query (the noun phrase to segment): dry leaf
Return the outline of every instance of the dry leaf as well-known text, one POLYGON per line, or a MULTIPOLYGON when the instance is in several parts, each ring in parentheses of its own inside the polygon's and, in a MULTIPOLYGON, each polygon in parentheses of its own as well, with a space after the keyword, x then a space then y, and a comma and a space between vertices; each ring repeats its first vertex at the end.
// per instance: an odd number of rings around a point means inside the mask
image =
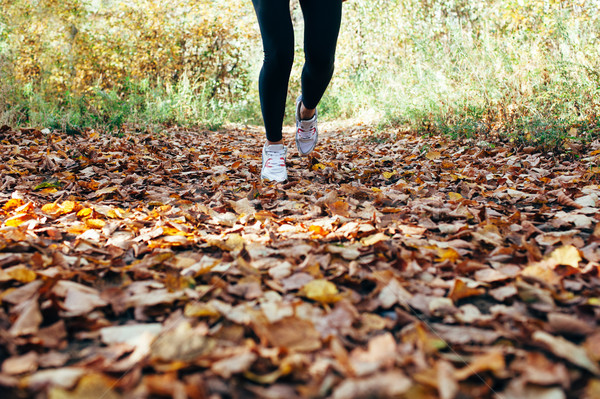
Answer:
POLYGON ((317 279, 309 282, 301 289, 299 293, 304 296, 310 299, 318 302, 327 304, 336 302, 340 300, 341 296, 338 292, 337 287, 332 283, 326 280, 321 279, 317 279))

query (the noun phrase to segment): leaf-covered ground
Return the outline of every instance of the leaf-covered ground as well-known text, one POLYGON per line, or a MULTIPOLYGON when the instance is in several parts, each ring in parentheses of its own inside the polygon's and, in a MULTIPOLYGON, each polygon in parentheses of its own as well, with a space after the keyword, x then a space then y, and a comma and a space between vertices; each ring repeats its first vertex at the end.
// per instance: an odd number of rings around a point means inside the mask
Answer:
POLYGON ((300 158, 293 147, 288 154, 289 183, 268 185, 258 181, 263 133, 253 129, 232 129, 220 132, 171 131, 160 134, 133 133, 120 137, 92 132, 72 136, 46 131, 0 129, 0 217, 0 397, 69 398, 359 398, 600 398, 600 240, 599 141, 583 148, 574 144, 567 155, 435 137, 424 138, 398 132, 374 135, 364 126, 325 131, 313 158, 300 158))

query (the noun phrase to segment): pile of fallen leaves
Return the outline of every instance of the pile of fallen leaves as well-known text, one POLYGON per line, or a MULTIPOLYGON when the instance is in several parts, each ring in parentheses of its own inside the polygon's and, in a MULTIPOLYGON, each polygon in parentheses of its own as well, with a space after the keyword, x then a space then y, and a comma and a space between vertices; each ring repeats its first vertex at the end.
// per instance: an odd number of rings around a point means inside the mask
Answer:
POLYGON ((287 184, 261 184, 258 180, 263 133, 253 129, 236 129, 220 132, 172 132, 115 136, 92 131, 74 137, 51 131, 0 129, 0 218, 0 397, 68 398, 172 397, 177 398, 384 398, 600 398, 600 224, 600 142, 596 141, 576 157, 442 138, 425 138, 393 132, 373 140, 369 129, 360 126, 344 131, 325 132, 313 158, 302 158, 290 148, 287 184))

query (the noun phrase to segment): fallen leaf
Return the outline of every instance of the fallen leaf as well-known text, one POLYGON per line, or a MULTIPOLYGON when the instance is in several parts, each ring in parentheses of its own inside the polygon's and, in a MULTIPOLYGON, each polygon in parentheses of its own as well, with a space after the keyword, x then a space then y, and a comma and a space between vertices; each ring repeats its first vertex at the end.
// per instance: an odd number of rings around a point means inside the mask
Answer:
POLYGON ((484 354, 475 356, 473 360, 468 365, 461 369, 455 371, 454 375, 457 380, 461 381, 473 375, 479 374, 484 371, 491 371, 496 373, 501 372, 505 369, 506 365, 504 356, 502 352, 497 350, 492 350, 484 354))
POLYGON ((560 337, 553 336, 543 331, 537 331, 533 333, 532 337, 534 341, 545 346, 550 351, 555 355, 589 371, 595 375, 600 375, 600 367, 587 356, 585 349, 570 342, 560 337))
POLYGON ((211 370, 224 378, 230 378, 234 374, 242 373, 248 370, 257 358, 257 355, 251 352, 245 352, 220 360, 212 364, 211 370))
POLYGON ((318 302, 327 304, 334 303, 340 300, 341 296, 339 293, 335 284, 323 279, 316 279, 307 283, 298 293, 310 299, 318 302))
POLYGON ((258 335, 275 347, 285 348, 289 351, 308 352, 314 351, 321 348, 321 344, 320 335, 311 322, 307 320, 300 319, 296 317, 288 317, 274 323, 268 324, 254 324, 258 335))
POLYGON ((374 397, 381 398, 388 398, 397 397, 407 392, 410 388, 412 384, 410 379, 405 376, 401 371, 391 371, 383 373, 377 374, 370 377, 344 380, 335 389, 332 396, 333 399, 354 399, 374 397))
POLYGON ((362 238, 360 241, 362 245, 367 246, 371 246, 379 242, 385 241, 389 241, 390 237, 383 233, 378 233, 376 234, 362 238))
POLYGON ((18 317, 9 330, 9 333, 14 336, 19 336, 36 333, 38 331, 39 327, 43 320, 38 304, 38 294, 26 302, 20 305, 20 312, 18 317))
POLYGON ((461 299, 473 296, 477 296, 481 295, 485 293, 485 289, 481 288, 472 288, 467 285, 463 280, 459 279, 455 279, 453 287, 448 296, 454 303, 461 299))
POLYGON ((20 356, 12 357, 5 359, 2 365, 2 373, 11 375, 15 375, 32 372, 36 370, 38 366, 38 354, 32 351, 20 356))
POLYGON ((578 249, 571 245, 567 245, 556 249, 551 253, 549 258, 553 261, 558 265, 566 265, 570 266, 574 268, 578 268, 579 263, 582 259, 579 253, 578 249))
POLYGON ((82 376, 74 391, 69 391, 62 388, 56 387, 50 389, 48 396, 49 399, 96 399, 100 398, 107 399, 117 399, 122 397, 113 390, 114 384, 114 380, 100 374, 87 374, 82 376))

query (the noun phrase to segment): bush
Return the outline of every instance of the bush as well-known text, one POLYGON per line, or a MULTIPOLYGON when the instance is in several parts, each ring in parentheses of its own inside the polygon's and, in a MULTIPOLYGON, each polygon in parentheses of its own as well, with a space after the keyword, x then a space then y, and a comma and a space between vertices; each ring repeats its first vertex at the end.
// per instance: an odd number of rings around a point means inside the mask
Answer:
MULTIPOLYGON (((140 88, 143 92, 171 97, 185 85, 185 95, 200 100, 206 105, 212 103, 226 104, 235 102, 247 92, 250 85, 250 65, 246 55, 253 43, 258 40, 251 16, 240 16, 239 7, 242 1, 227 1, 201 0, 193 1, 141 0, 128 2, 79 0, 2 0, 0 4, 5 12, 2 19, 2 72, 4 89, 11 92, 2 112, 10 119, 18 118, 22 123, 36 122, 31 113, 20 111, 24 104, 31 109, 33 96, 63 109, 75 101, 82 104, 101 123, 115 117, 106 113, 135 111, 144 116, 148 108, 155 108, 146 94, 139 97, 140 88), (120 111, 114 108, 119 99, 124 108, 120 111)), ((182 116, 196 122, 198 117, 207 117, 206 113, 196 114, 191 106, 182 116)))

